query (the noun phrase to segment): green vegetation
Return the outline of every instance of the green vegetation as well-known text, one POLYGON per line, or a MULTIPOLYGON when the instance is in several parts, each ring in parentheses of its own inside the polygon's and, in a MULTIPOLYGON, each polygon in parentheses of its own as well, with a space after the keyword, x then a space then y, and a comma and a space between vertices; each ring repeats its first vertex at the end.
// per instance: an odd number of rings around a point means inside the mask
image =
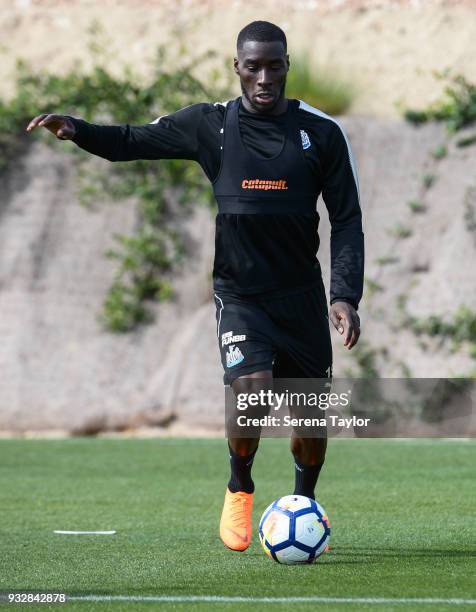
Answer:
MULTIPOLYGON (((143 161, 113 164, 102 173, 92 173, 90 155, 76 148, 70 149, 77 157, 81 183, 80 198, 82 203, 90 206, 107 195, 112 201, 133 197, 139 201, 139 222, 134 236, 115 235, 117 247, 109 250, 106 255, 116 260, 118 265, 111 287, 107 293, 100 319, 108 330, 123 333, 153 318, 148 302, 167 299, 172 294, 171 274, 183 256, 183 242, 178 221, 185 207, 201 203, 212 204, 212 194, 200 168, 195 163, 173 160, 162 160, 160 164, 143 161)), ((17 66, 16 96, 7 104, 0 104, 0 167, 5 167, 17 148, 18 133, 23 133, 20 142, 25 142, 24 129, 31 117, 44 112, 53 112, 81 117, 91 122, 106 124, 147 124, 158 116, 196 102, 224 96, 224 90, 212 91, 193 76, 193 70, 214 56, 208 53, 194 59, 193 63, 174 67, 170 73, 163 67, 168 65, 165 48, 160 47, 157 52, 156 70, 149 82, 144 84, 127 66, 122 77, 116 77, 97 64, 89 74, 80 74, 76 68, 62 76, 33 71, 21 60, 17 66)), ((66 147, 48 134, 37 131, 33 134, 50 145, 66 147)))
MULTIPOLYGON (((406 239, 412 235, 412 230, 408 227, 400 224, 396 224, 396 226, 392 228, 387 228, 387 233, 398 240, 406 239)), ((390 255, 380 257, 375 260, 377 264, 381 266, 396 263, 400 260, 397 256, 390 255)))
POLYGON ((475 234, 475 240, 476 238, 476 186, 471 186, 466 189, 464 200, 464 209, 465 207, 464 218, 465 226, 468 231, 475 234))
POLYGON ((365 291, 365 295, 370 298, 374 296, 376 293, 383 292, 384 288, 381 284, 374 280, 366 277, 365 278, 364 280, 366 289, 365 291))
POLYGON ((442 99, 431 105, 425 110, 409 110, 405 111, 404 115, 407 120, 415 124, 420 124, 432 120, 441 121, 445 122, 449 132, 455 132, 469 125, 473 124, 476 120, 476 85, 471 83, 462 75, 451 76, 447 73, 435 74, 436 77, 447 81, 442 99))
POLYGON ((470 146, 476 143, 476 134, 472 134, 468 136, 461 138, 456 141, 456 146, 460 148, 462 148, 470 146))
POLYGON ((396 300, 396 307, 399 312, 403 312, 406 307, 406 305, 408 301, 408 295, 401 293, 397 295, 396 300))
MULTIPOLYGON (((252 546, 242 554, 226 550, 218 538, 218 525, 228 470, 225 440, 209 439, 114 440, 76 439, 60 441, 0 441, 0 485, 2 492, 0 591, 27 589, 45 592, 64 592, 70 595, 194 595, 306 597, 474 598, 474 485, 474 443, 436 440, 330 440, 327 461, 318 485, 318 499, 328 512, 332 529, 331 550, 314 565, 285 567, 267 558, 258 542, 257 527, 262 512, 272 500, 293 490, 293 467, 287 440, 263 440, 254 464, 255 493, 252 546), (54 534, 55 529, 115 529, 114 536, 70 536, 54 534)), ((175 603, 88 602, 70 601, 67 610, 238 610, 267 609, 316 610, 316 603, 292 602, 283 605, 239 602, 175 603)), ((325 610, 369 609, 369 605, 324 604, 325 610)), ((414 602, 392 606, 373 605, 372 609, 416 610, 414 602)), ((440 604, 430 607, 443 611, 455 608, 440 604)))
POLYGON ((474 312, 467 307, 461 306, 455 314, 452 321, 444 321, 441 316, 432 315, 426 319, 413 319, 413 328, 417 334, 424 333, 433 336, 443 336, 451 339, 459 344, 465 341, 476 343, 476 312, 474 312))
POLYGON ((388 230, 389 235, 399 239, 404 239, 409 237, 412 235, 412 231, 409 227, 401 225, 402 224, 397 224, 395 227, 388 230))
POLYGON ((431 156, 436 160, 440 160, 446 157, 448 153, 447 145, 445 144, 440 144, 431 152, 431 156))
POLYGON ((399 262, 399 258, 395 256, 387 255, 389 256, 383 256, 376 258, 375 262, 379 265, 388 265, 392 264, 397 263, 399 262))
POLYGON ((451 342, 450 350, 453 352, 459 349, 465 343, 469 343, 469 352, 472 358, 476 358, 476 312, 465 306, 460 306, 451 319, 445 319, 438 315, 431 315, 426 318, 419 318, 409 315, 405 309, 406 304, 405 302, 396 304, 401 314, 401 325, 411 329, 417 336, 424 335, 431 337, 438 338, 442 341, 447 340, 451 342))
POLYGON ((417 214, 419 213, 423 213, 427 211, 427 206, 423 203, 417 200, 412 200, 407 203, 407 204, 412 212, 417 214))
MULTIPOLYGON (((420 124, 432 120, 445 122, 450 135, 476 122, 476 85, 471 83, 461 75, 450 77, 448 71, 441 74, 436 74, 437 78, 446 79, 448 83, 444 90, 444 97, 424 111, 407 110, 404 115, 407 120, 415 124, 420 124)), ((464 220, 466 226, 470 232, 476 226, 474 208, 469 200, 471 194, 470 189, 466 191, 464 220)), ((442 143, 429 153, 435 162, 445 158, 448 154, 448 148, 447 143, 442 143)), ((427 192, 434 184, 437 177, 431 173, 427 173, 422 178, 422 189, 427 192)), ((456 146, 461 147, 470 146, 476 142, 476 135, 474 133, 456 140, 456 146)), ((407 202, 412 212, 417 213, 426 212, 427 206, 418 200, 407 202)))
POLYGON ((402 375, 403 378, 412 379, 413 377, 412 372, 410 368, 405 362, 399 360, 398 365, 400 368, 402 375))
POLYGON ((144 301, 157 299, 161 301, 169 299, 172 294, 172 287, 167 281, 163 280, 163 274, 171 270, 172 264, 165 250, 164 243, 157 240, 153 231, 143 231, 137 236, 128 237, 121 235, 116 235, 116 239, 123 247, 123 251, 110 249, 105 253, 108 257, 118 260, 119 264, 118 274, 108 293, 104 305, 103 320, 107 327, 114 331, 127 331, 131 329, 138 323, 152 321, 151 313, 144 305, 144 301), (134 282, 130 284, 124 283, 123 278, 130 275, 134 282))
POLYGON ((378 359, 382 357, 387 359, 388 355, 388 350, 385 348, 374 348, 369 343, 362 339, 360 339, 358 344, 352 349, 352 357, 354 358, 357 369, 348 368, 344 370, 345 377, 354 378, 378 379, 380 376, 378 365, 378 359))
POLYGON ((436 181, 437 177, 435 174, 428 173, 423 175, 422 182, 424 189, 428 190, 429 189, 433 186, 436 181))
MULTIPOLYGON (((446 123, 448 134, 445 141, 429 153, 435 163, 448 155, 448 142, 451 136, 462 129, 473 125, 476 121, 476 84, 471 83, 462 75, 451 75, 450 70, 440 73, 435 73, 436 78, 446 81, 443 97, 423 110, 405 110, 404 115, 407 120, 416 125, 432 120, 446 123)), ((470 146, 476 142, 476 133, 456 139, 456 146, 461 147, 470 146)), ((431 173, 427 173, 422 178, 422 189, 427 192, 434 184, 437 177, 431 173)), ((408 203, 413 213, 426 211, 426 205, 417 201, 408 203)), ((472 211, 466 205, 465 220, 470 226, 472 211)))
POLYGON ((325 72, 320 71, 312 66, 308 54, 291 61, 291 66, 287 78, 286 92, 289 97, 305 100, 309 104, 331 115, 340 115, 345 113, 349 108, 355 96, 355 88, 350 84, 330 75, 329 71, 325 72))

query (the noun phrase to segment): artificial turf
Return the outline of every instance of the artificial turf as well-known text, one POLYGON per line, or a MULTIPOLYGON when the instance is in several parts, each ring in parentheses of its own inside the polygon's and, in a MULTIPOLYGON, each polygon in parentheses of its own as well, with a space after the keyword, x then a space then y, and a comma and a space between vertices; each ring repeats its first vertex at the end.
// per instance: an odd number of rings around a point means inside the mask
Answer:
MULTIPOLYGON (((296 597, 300 596, 475 599, 475 483, 476 443, 469 441, 415 440, 330 440, 328 459, 320 479, 317 497, 328 513, 332 526, 331 551, 311 566, 282 566, 267 558, 258 541, 256 528, 262 511, 273 499, 293 492, 293 467, 286 440, 263 440, 253 468, 256 487, 254 516, 255 536, 250 548, 242 554, 225 549, 218 537, 218 524, 228 473, 226 442, 219 439, 75 439, 67 440, 4 440, 0 442, 0 591, 64 592, 69 595, 196 595, 296 597), (53 530, 118 530, 114 536, 69 536, 54 534, 53 530)), ((62 606, 69 610, 176 610, 315 609, 317 603, 289 602, 267 604, 263 602, 104 602, 70 601, 62 606)), ((321 603, 323 610, 390 609, 454 609, 455 605, 335 603, 321 603)), ((43 604, 40 609, 59 609, 43 604)), ((458 605, 459 610, 474 606, 458 605)), ((22 605, 22 609, 39 607, 22 605)))

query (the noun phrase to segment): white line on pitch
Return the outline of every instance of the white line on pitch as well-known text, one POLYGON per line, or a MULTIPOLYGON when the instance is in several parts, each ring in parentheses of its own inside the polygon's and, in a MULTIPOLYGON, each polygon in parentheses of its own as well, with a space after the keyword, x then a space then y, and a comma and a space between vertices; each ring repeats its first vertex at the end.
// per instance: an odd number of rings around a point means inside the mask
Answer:
POLYGON ((58 534, 69 535, 112 535, 117 534, 115 530, 84 531, 68 530, 54 530, 54 533, 58 534))
POLYGON ((67 596, 67 600, 106 602, 110 601, 167 602, 183 603, 190 602, 223 603, 231 603, 235 602, 248 603, 336 603, 363 604, 406 604, 449 605, 476 605, 476 599, 444 598, 392 598, 370 597, 328 597, 320 596, 298 597, 253 597, 231 596, 206 596, 194 595, 186 596, 146 595, 142 596, 126 595, 91 595, 67 596))

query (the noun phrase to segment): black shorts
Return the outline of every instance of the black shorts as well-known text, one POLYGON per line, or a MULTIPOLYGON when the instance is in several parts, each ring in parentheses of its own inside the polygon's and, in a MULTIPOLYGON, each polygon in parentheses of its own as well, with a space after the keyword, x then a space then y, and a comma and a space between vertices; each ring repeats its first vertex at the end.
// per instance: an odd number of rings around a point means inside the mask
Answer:
POLYGON ((332 351, 328 315, 327 301, 322 280, 317 286, 285 297, 244 296, 215 292, 217 333, 223 368, 225 385, 229 385, 238 377, 264 370, 272 370, 274 378, 327 378, 332 376, 332 351))

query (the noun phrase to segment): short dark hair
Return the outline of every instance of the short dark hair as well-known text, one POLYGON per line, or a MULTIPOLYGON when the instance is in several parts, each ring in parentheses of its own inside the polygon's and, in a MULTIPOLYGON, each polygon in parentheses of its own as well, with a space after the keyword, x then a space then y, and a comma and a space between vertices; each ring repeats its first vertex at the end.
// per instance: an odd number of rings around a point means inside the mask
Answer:
POLYGON ((247 25, 239 32, 237 40, 237 49, 240 50, 246 41, 269 42, 279 41, 283 43, 285 52, 287 52, 287 43, 286 36, 283 30, 271 22, 263 21, 253 21, 247 25))

